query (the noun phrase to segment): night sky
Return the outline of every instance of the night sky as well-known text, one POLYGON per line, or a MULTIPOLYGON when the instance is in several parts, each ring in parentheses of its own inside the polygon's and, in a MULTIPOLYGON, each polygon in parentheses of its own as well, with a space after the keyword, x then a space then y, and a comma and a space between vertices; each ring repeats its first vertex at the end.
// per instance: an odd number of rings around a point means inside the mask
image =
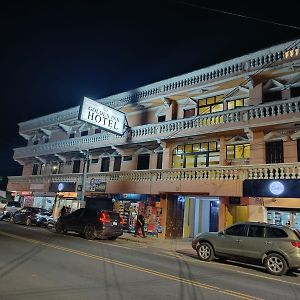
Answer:
POLYGON ((21 175, 21 166, 13 160, 13 148, 24 146, 26 141, 18 135, 18 123, 79 105, 84 96, 96 99, 132 89, 164 79, 179 75, 229 59, 300 37, 300 29, 261 22, 254 18, 300 27, 300 21, 297 8, 285 2, 276 5, 274 1, 219 1, 173 1, 169 0, 129 1, 74 1, 11 1, 0 5, 1 59, 1 83, 0 176, 21 175), (240 17, 213 11, 209 9, 215 9, 246 16, 250 18, 240 17))

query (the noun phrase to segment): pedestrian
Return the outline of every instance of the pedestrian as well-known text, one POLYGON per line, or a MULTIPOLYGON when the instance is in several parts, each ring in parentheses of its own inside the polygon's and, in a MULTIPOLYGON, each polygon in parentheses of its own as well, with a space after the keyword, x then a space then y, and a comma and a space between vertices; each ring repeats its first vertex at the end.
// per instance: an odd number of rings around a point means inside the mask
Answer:
POLYGON ((134 236, 138 235, 139 229, 141 229, 142 235, 144 239, 146 237, 145 234, 144 230, 145 220, 143 213, 142 212, 138 214, 135 226, 135 232, 134 236))
POLYGON ((66 213, 66 208, 67 207, 63 206, 60 212, 60 216, 64 216, 66 213))
POLYGON ((66 209, 66 214, 70 214, 71 212, 71 206, 69 205, 66 209))

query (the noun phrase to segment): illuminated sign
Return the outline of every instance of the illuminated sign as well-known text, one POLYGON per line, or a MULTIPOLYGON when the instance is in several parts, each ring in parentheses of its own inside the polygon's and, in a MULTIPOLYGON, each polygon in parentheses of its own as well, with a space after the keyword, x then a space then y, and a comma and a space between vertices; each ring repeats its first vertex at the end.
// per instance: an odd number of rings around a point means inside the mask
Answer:
POLYGON ((251 180, 243 180, 243 196, 254 197, 268 197, 289 198, 300 198, 300 180, 298 179, 258 179, 251 180))
POLYGON ((84 98, 79 115, 79 119, 86 122, 99 127, 105 130, 121 135, 123 135, 124 132, 125 114, 119 111, 99 103, 86 97, 84 98))
POLYGON ((49 192, 75 192, 76 190, 76 183, 74 182, 54 182, 50 184, 49 192))

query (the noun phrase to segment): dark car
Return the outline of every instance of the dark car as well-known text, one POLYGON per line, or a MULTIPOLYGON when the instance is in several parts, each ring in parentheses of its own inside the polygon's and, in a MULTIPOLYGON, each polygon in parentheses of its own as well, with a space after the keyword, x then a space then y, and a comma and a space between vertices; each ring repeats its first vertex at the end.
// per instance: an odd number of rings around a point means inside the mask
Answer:
POLYGON ((42 208, 34 207, 25 207, 17 211, 11 216, 10 221, 14 223, 24 224, 28 226, 34 225, 41 226, 46 226, 48 221, 48 218, 51 217, 51 213, 47 210, 42 208))
POLYGON ((271 274, 276 275, 283 275, 290 269, 296 269, 300 268, 300 233, 295 228, 291 228, 287 226, 255 222, 246 222, 232 225, 223 231, 217 232, 208 232, 199 234, 192 240, 192 246, 197 252, 200 259, 204 261, 209 261, 215 258, 242 260, 257 262, 265 266, 266 270, 271 274))
POLYGON ((122 235, 123 233, 123 221, 119 214, 114 212, 110 211, 88 208, 81 208, 68 215, 62 216, 58 219, 55 226, 56 232, 60 233, 69 231, 73 231, 78 233, 82 235, 87 239, 91 240, 95 238, 108 239, 113 240, 122 235))

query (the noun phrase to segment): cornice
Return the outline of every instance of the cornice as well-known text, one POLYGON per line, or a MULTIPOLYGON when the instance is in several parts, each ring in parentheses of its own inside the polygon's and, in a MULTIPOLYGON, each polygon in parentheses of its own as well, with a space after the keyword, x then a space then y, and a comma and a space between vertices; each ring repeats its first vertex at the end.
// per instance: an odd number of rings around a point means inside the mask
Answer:
MULTIPOLYGON (((138 102, 147 98, 160 97, 182 89, 187 89, 203 85, 210 82, 215 81, 245 73, 252 72, 257 69, 267 68, 274 64, 282 63, 282 61, 290 61, 295 59, 299 59, 299 46, 300 40, 296 40, 277 45, 236 58, 232 59, 207 67, 191 72, 187 73, 131 90, 96 100, 104 104, 115 108, 119 108, 133 102, 138 102)), ((42 127, 53 125, 78 118, 79 106, 66 110, 20 123, 18 124, 22 133, 42 127)))

